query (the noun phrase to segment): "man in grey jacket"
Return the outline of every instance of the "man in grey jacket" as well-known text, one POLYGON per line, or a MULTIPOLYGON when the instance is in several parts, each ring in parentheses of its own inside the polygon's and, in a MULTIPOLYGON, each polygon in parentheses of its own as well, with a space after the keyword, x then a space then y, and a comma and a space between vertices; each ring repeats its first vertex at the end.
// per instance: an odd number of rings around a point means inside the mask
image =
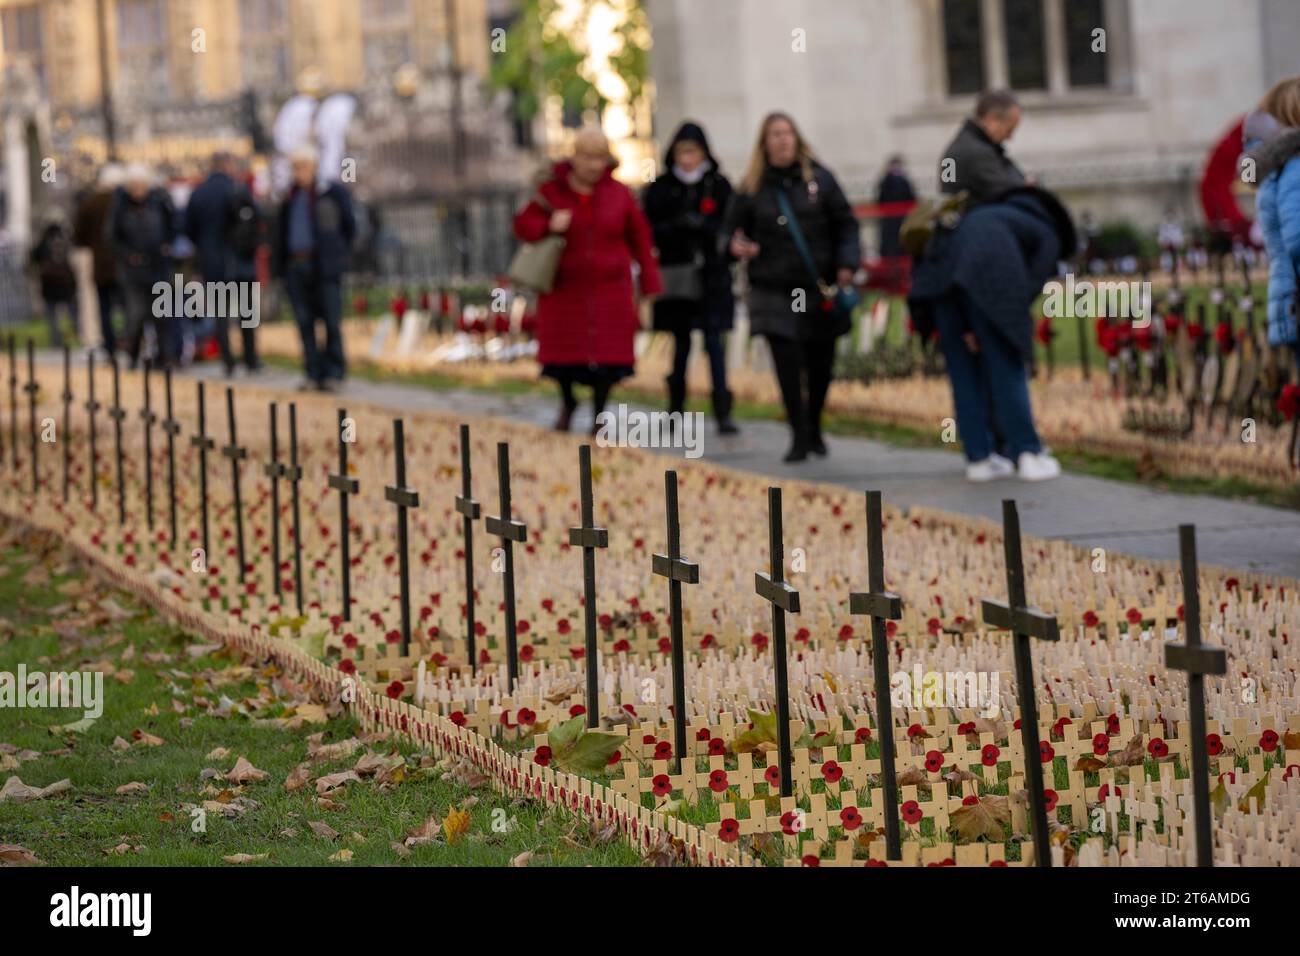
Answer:
POLYGON ((953 194, 966 190, 970 193, 968 207, 986 202, 1015 187, 1026 185, 1026 176, 1007 155, 1003 144, 1012 136, 1020 120, 1021 109, 1014 95, 1010 91, 995 90, 982 93, 977 100, 974 117, 966 119, 940 160, 939 173, 940 193, 953 194))

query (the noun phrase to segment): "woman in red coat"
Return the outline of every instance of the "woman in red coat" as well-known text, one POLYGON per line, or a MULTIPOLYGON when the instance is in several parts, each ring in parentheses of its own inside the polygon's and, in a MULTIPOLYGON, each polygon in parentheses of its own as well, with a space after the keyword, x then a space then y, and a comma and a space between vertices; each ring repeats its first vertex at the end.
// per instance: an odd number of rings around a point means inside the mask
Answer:
POLYGON ((632 267, 634 262, 640 267, 640 292, 651 299, 663 289, 653 247, 651 231, 632 192, 611 176, 615 165, 606 138, 598 128, 585 128, 577 134, 572 158, 557 164, 534 198, 514 218, 514 232, 521 242, 536 242, 553 233, 567 236, 552 292, 538 296, 539 361, 543 364, 542 375, 558 381, 563 402, 556 430, 568 431, 576 403, 572 386, 579 383, 593 388, 593 416, 602 413, 613 384, 633 373, 633 342, 639 323, 632 267))

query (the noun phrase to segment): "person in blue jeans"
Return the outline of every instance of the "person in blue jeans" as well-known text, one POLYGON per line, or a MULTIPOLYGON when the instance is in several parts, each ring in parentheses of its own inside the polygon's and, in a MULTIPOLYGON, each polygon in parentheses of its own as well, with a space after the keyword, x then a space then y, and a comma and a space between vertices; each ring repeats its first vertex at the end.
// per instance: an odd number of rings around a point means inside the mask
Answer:
POLYGON ((341 281, 349 262, 350 246, 357 229, 349 194, 338 181, 317 185, 318 157, 314 149, 302 146, 291 155, 294 185, 281 204, 275 246, 275 256, 279 274, 283 277, 303 345, 305 379, 300 388, 335 392, 345 378, 346 368, 341 329, 342 296, 341 281), (326 328, 323 348, 317 339, 316 326, 319 321, 326 328))
POLYGON ((939 229, 916 264, 909 304, 918 328, 924 335, 927 325, 937 329, 952 389, 957 425, 967 460, 966 475, 972 482, 985 482, 1017 474, 1023 480, 1037 481, 1058 477, 1061 466, 1043 447, 1033 420, 1027 379, 1033 364, 1033 330, 1030 308, 1046 281, 1055 275, 1058 261, 1072 254, 1076 244, 1074 227, 1066 210, 1053 195, 1035 186, 1015 187, 966 212, 954 229, 939 229))

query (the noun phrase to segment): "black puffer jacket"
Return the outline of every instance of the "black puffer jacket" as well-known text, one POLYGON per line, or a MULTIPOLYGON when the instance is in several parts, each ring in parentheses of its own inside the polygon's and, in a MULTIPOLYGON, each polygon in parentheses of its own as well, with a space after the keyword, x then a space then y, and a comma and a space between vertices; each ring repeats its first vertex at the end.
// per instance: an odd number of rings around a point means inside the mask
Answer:
POLYGON ((724 331, 732 327, 734 303, 725 219, 733 193, 731 185, 719 169, 702 128, 693 123, 683 123, 669 145, 664 159, 665 171, 643 192, 642 205, 652 229, 661 267, 689 264, 699 258, 703 264, 704 296, 702 302, 662 298, 656 301, 654 309, 655 328, 671 332, 679 328, 703 328, 724 331), (710 168, 698 183, 686 184, 674 174, 674 148, 683 140, 698 143, 705 152, 710 168))
POLYGON ((861 257, 858 223, 843 191, 831 172, 819 164, 812 163, 812 180, 804 182, 799 164, 784 168, 767 167, 761 189, 754 195, 737 193, 727 220, 728 237, 737 227, 760 246, 760 254, 748 263, 749 281, 752 287, 788 293, 795 289, 816 290, 816 284, 807 269, 781 213, 775 190, 784 189, 810 249, 821 280, 832 283, 839 268, 858 269, 861 257))

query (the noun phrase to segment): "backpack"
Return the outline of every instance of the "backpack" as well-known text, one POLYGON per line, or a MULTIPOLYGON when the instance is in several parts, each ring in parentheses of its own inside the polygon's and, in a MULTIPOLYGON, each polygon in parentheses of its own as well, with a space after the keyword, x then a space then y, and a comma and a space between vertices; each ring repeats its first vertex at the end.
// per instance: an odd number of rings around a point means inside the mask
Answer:
POLYGON ((226 244, 237 259, 245 260, 253 258, 261 242, 262 224, 262 214, 249 193, 241 189, 234 194, 229 201, 227 213, 226 244))

